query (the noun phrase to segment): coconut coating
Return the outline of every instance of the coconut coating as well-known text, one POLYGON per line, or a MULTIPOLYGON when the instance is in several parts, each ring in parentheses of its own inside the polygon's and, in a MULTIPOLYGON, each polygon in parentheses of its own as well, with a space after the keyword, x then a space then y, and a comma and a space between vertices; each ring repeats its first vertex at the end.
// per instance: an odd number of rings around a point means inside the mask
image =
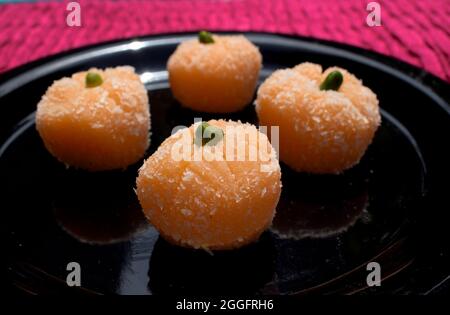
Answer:
POLYGON ((242 35, 228 36, 219 36, 213 35, 214 43, 208 44, 200 43, 198 39, 189 40, 180 44, 169 59, 167 64, 171 89, 175 98, 184 106, 197 111, 216 113, 234 112, 240 110, 252 101, 262 63, 262 57, 257 47, 242 35))
POLYGON ((86 72, 79 72, 54 82, 48 89, 37 106, 36 121, 37 129, 48 151, 59 160, 67 165, 91 171, 111 170, 124 168, 138 161, 144 154, 149 145, 149 134, 150 124, 149 103, 146 90, 132 67, 124 66, 102 70, 93 68, 88 71, 100 74, 103 80, 102 84, 96 87, 88 88, 85 84, 86 72))
POLYGON ((293 68, 275 71, 259 88, 255 103, 260 125, 271 126, 279 126, 280 147, 280 160, 295 170, 313 173, 339 173, 357 164, 370 144, 380 123, 380 117, 377 97, 371 90, 363 85, 361 81, 344 69, 336 67, 332 67, 323 72, 320 65, 309 63, 303 63, 293 68), (339 70, 343 76, 343 83, 337 91, 331 90, 320 90, 319 86, 331 71, 339 70))
POLYGON ((137 182, 137 195, 146 216, 149 220, 169 242, 186 247, 199 248, 210 250, 222 250, 236 248, 257 240, 261 234, 272 222, 281 191, 281 172, 275 151, 265 135, 259 132, 253 125, 221 120, 211 120, 208 124, 222 128, 225 132, 224 138, 213 146, 200 146, 193 144, 192 137, 197 124, 179 131, 166 139, 152 156, 147 159, 139 171, 137 182), (192 150, 186 159, 173 159, 171 154, 181 142, 192 150), (225 127, 242 127, 241 131, 257 134, 259 140, 249 137, 237 137, 225 127), (254 149, 260 152, 256 159, 252 159, 250 151, 254 149), (234 149, 227 150, 228 140, 235 141, 234 149), (202 151, 203 158, 195 160, 196 149, 202 151), (245 150, 244 158, 238 161, 242 146, 245 150), (222 159, 210 158, 221 155, 222 159))

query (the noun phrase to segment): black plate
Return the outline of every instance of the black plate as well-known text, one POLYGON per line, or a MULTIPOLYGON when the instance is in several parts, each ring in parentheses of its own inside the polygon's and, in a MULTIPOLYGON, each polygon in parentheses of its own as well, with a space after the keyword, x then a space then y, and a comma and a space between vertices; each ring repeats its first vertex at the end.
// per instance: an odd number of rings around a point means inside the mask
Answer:
POLYGON ((34 127, 34 112, 38 101, 53 80, 93 66, 102 67, 128 64, 134 66, 148 88, 151 105, 152 125, 151 147, 147 155, 151 154, 176 125, 190 125, 195 117, 224 117, 257 123, 253 105, 233 115, 207 115, 183 109, 173 98, 167 84, 166 61, 178 44, 193 34, 146 37, 94 46, 59 55, 30 64, 3 75, 0 81, 0 141, 1 207, 8 278, 16 287, 32 293, 60 292, 66 289, 67 263, 74 261, 81 265, 82 287, 70 291, 82 293, 157 294, 165 293, 208 294, 377 293, 426 293, 448 291, 449 260, 448 235, 445 231, 444 213, 450 209, 446 196, 449 155, 445 150, 450 132, 449 85, 424 71, 386 57, 351 47, 308 39, 254 33, 246 35, 261 49, 264 61, 261 81, 277 68, 290 67, 307 60, 326 66, 339 65, 354 73, 378 94, 384 119, 373 143, 359 165, 339 176, 315 176, 295 173, 282 164, 283 190, 273 227, 257 243, 235 251, 211 254, 170 246, 143 218, 133 190, 139 162, 123 172, 88 173, 65 168, 46 151, 34 127), (381 287, 368 287, 366 265, 374 260, 381 265, 381 287))

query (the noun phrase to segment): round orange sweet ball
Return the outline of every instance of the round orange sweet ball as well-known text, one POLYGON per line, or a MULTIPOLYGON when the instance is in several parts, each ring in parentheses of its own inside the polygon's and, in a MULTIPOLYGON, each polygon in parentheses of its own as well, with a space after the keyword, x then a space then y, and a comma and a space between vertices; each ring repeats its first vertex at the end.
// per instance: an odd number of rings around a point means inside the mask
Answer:
POLYGON ((149 145, 149 136, 150 122, 149 103, 146 90, 132 67, 124 66, 102 70, 94 68, 87 72, 83 71, 56 81, 50 86, 38 104, 36 116, 36 127, 48 151, 60 161, 70 166, 91 171, 99 171, 125 168, 141 159, 149 145))
POLYGON ((262 57, 257 47, 242 35, 219 36, 201 32, 198 39, 193 39, 181 43, 170 57, 167 64, 171 89, 174 96, 183 106, 197 111, 215 113, 223 113, 239 111, 251 102, 254 94, 262 63, 262 57))
POLYGON ((293 68, 275 71, 259 88, 255 103, 260 125, 271 126, 279 126, 279 140, 280 160, 297 171, 322 174, 328 173, 335 174, 340 173, 358 163, 372 141, 381 119, 376 95, 353 75, 344 69, 336 67, 332 67, 323 72, 320 65, 309 63, 303 63, 293 68))
POLYGON ((146 216, 167 241, 181 246, 209 250, 224 250, 237 248, 257 240, 261 234, 272 222, 281 191, 281 172, 275 151, 265 135, 259 132, 253 125, 221 120, 210 120, 204 134, 210 128, 224 134, 219 138, 213 137, 214 144, 207 143, 203 145, 194 140, 198 135, 199 124, 180 130, 165 140, 154 154, 147 159, 139 171, 137 182, 137 195, 146 216), (174 153, 179 152, 180 146, 188 154, 177 157, 174 153), (254 152, 259 152, 255 158, 254 152), (234 147, 230 149, 233 141, 234 147))

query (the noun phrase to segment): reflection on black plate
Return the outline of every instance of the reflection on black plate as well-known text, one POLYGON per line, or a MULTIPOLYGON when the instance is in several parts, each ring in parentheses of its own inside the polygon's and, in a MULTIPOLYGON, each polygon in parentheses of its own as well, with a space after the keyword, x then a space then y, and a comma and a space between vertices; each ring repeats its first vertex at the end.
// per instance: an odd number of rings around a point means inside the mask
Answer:
POLYGON ((2 218, 9 279, 17 287, 32 293, 59 292, 66 289, 67 264, 73 260, 81 264, 83 287, 70 291, 79 293, 160 294, 209 294, 372 293, 419 293, 440 292, 447 287, 449 253, 441 218, 448 207, 445 193, 449 156, 437 142, 439 135, 449 135, 449 85, 419 70, 384 57, 353 48, 301 39, 262 34, 247 34, 259 46, 265 60, 261 80, 277 68, 290 67, 306 60, 327 66, 339 65, 352 71, 378 94, 384 119, 371 146, 359 165, 339 176, 317 176, 295 173, 282 164, 283 191, 273 226, 258 242, 236 251, 209 253, 179 248, 166 243, 144 219, 133 191, 139 162, 125 171, 90 173, 65 168, 48 154, 34 128, 34 108, 48 85, 55 79, 92 66, 102 67, 129 64, 134 66, 149 90, 152 119, 152 143, 146 155, 150 155, 177 125, 191 125, 195 116, 205 119, 221 117, 257 123, 254 108, 251 104, 241 112, 229 115, 208 115, 183 109, 173 98, 167 85, 166 60, 177 44, 193 35, 176 35, 141 38, 139 48, 130 41, 107 44, 80 50, 37 62, 4 75, 0 82, 0 178, 2 182, 2 218), (382 266, 383 286, 375 288, 366 288, 366 263, 377 260, 382 266))
POLYGON ((53 205, 54 215, 61 228, 79 241, 94 244, 108 244, 127 240, 135 233, 141 229, 147 227, 146 220, 133 189, 133 182, 135 178, 132 172, 107 172, 93 173, 69 169, 71 170, 63 170, 57 175, 53 189, 53 205))
POLYGON ((149 266, 149 287, 152 293, 157 294, 198 295, 213 294, 211 295, 254 294, 272 280, 274 269, 274 245, 270 234, 264 233, 258 242, 237 250, 208 253, 204 251, 192 250, 170 245, 160 237, 155 244, 149 266))

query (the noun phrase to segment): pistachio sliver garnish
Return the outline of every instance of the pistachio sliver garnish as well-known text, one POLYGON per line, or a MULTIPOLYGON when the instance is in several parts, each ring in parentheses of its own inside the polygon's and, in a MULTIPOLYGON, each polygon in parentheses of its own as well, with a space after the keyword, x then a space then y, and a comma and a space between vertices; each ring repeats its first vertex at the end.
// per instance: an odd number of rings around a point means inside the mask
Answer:
POLYGON ((103 82, 103 80, 99 73, 92 72, 88 72, 85 80, 86 87, 90 88, 100 86, 103 82))
POLYGON ((321 84, 320 86, 320 90, 333 90, 337 91, 340 87, 343 81, 343 76, 341 72, 336 70, 329 73, 325 79, 321 84))
POLYGON ((216 144, 222 140, 224 135, 224 133, 222 129, 218 127, 214 126, 211 125, 206 122, 202 122, 197 128, 195 132, 194 139, 194 143, 200 146, 209 145, 211 146, 216 144))
POLYGON ((200 31, 198 35, 198 40, 199 38, 200 43, 207 44, 215 43, 213 38, 212 33, 205 31, 200 31))

